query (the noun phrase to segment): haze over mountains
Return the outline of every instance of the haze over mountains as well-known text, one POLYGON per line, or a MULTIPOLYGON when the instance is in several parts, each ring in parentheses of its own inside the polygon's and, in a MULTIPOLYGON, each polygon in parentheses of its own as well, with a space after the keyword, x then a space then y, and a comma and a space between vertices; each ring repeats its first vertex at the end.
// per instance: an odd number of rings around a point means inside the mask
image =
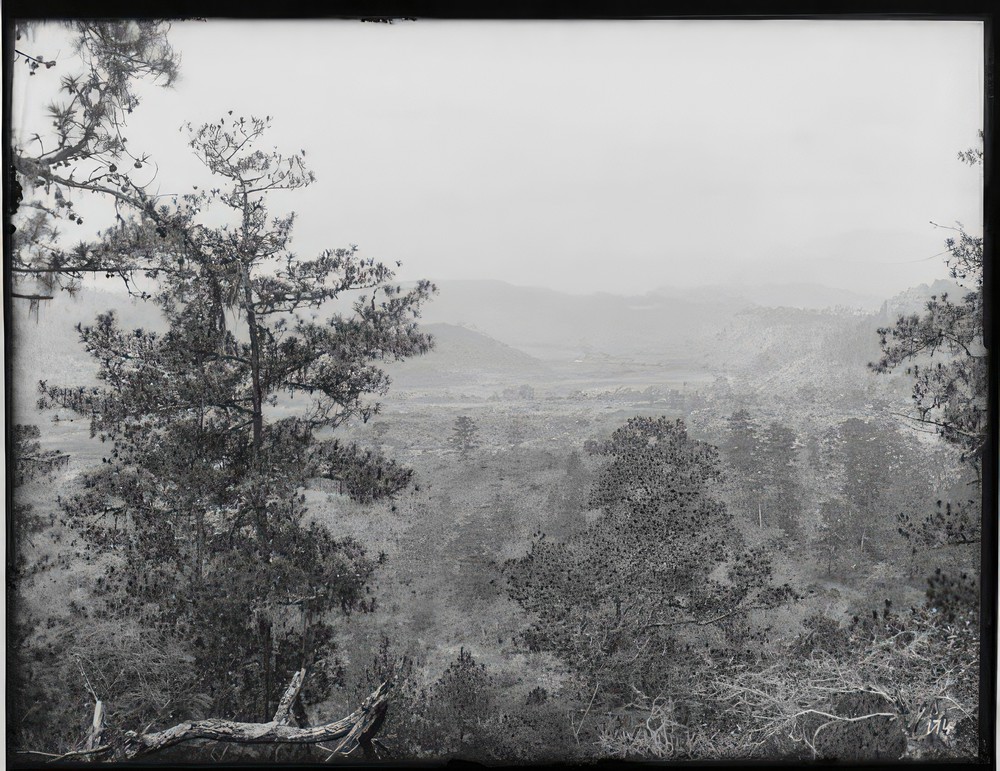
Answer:
POLYGON ((690 300, 652 294, 636 297, 607 294, 573 295, 547 289, 516 286, 499 281, 447 281, 438 283, 439 293, 423 312, 423 318, 429 323, 442 322, 462 324, 502 341, 541 359, 563 361, 598 354, 621 356, 682 354, 706 330, 720 325, 735 312, 747 305, 711 298, 690 300))
POLYGON ((814 283, 788 283, 746 284, 729 283, 700 286, 686 289, 674 287, 659 287, 652 292, 667 297, 678 297, 693 300, 726 300, 736 303, 742 302, 765 307, 788 307, 806 309, 822 309, 839 307, 866 310, 878 310, 884 298, 872 293, 834 288, 814 283))
POLYGON ((725 285, 692 289, 660 288, 638 297, 608 294, 574 295, 541 288, 521 287, 493 280, 487 281, 439 281, 439 292, 421 314, 425 322, 458 324, 474 329, 543 360, 563 361, 600 355, 619 357, 686 357, 703 346, 715 334, 731 325, 736 315, 756 307, 778 307, 798 310, 807 315, 826 308, 857 312, 917 313, 931 294, 958 290, 954 282, 938 281, 931 287, 922 284, 888 300, 874 295, 808 284, 767 285, 744 287, 725 285))
MULTIPOLYGON (((930 295, 948 292, 957 297, 964 291, 950 280, 914 287, 888 300, 814 285, 723 286, 693 290, 658 289, 637 298, 610 294, 578 295, 487 280, 439 282, 439 292, 425 307, 420 321, 438 342, 433 352, 389 367, 396 386, 442 387, 480 381, 575 379, 585 375, 605 381, 639 367, 664 373, 712 372, 768 366, 805 367, 799 356, 818 364, 831 356, 861 368, 878 351, 874 330, 902 313, 919 312, 930 295), (816 309, 838 307, 836 312, 816 309)), ((40 308, 36 319, 23 304, 14 307, 16 353, 11 374, 17 409, 32 412, 38 379, 69 385, 92 384, 96 369, 80 345, 75 325, 92 322, 98 313, 114 308, 124 326, 163 329, 163 322, 154 305, 135 301, 120 293, 86 289, 75 298, 61 296, 40 308)))

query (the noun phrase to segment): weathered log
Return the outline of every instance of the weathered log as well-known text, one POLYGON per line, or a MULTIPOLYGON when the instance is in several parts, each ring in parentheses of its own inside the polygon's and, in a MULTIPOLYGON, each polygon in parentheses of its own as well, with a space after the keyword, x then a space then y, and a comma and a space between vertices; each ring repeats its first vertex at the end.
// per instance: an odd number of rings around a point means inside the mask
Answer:
POLYGON ((100 699, 96 699, 91 729, 84 746, 85 750, 95 751, 101 744, 101 736, 104 726, 104 708, 103 703, 100 699))
POLYGON ((316 744, 322 742, 338 742, 333 754, 348 756, 360 749, 367 755, 370 751, 372 739, 383 723, 388 705, 388 695, 395 683, 395 675, 382 683, 364 701, 359 708, 344 718, 315 726, 301 727, 288 725, 292 712, 305 678, 305 669, 296 673, 281 699, 273 719, 266 723, 250 723, 214 718, 183 722, 163 731, 138 733, 128 730, 120 740, 113 740, 102 746, 100 740, 103 732, 104 712, 103 704, 98 701, 94 716, 94 724, 88 736, 84 750, 76 751, 74 755, 92 755, 106 761, 130 760, 155 753, 171 746, 194 740, 204 740, 245 744, 316 744))
POLYGON ((305 678, 306 670, 301 668, 293 677, 288 687, 280 700, 277 708, 272 720, 281 725, 288 725, 290 718, 290 714, 293 704, 297 699, 305 678))

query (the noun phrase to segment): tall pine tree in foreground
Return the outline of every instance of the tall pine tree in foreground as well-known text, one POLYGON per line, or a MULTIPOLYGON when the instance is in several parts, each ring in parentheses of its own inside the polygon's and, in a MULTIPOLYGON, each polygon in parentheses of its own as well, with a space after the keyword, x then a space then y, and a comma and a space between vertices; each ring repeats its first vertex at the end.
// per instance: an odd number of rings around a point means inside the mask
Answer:
POLYGON ((158 286, 153 296, 170 327, 165 333, 122 329, 110 312, 79 331, 87 352, 98 361, 103 388, 69 389, 42 383, 43 404, 91 416, 92 432, 109 447, 102 468, 86 473, 82 491, 62 503, 68 520, 85 534, 89 548, 108 553, 101 615, 140 620, 143 625, 167 630, 187 647, 195 662, 195 675, 211 715, 268 721, 292 672, 307 667, 311 673, 303 696, 319 700, 337 675, 332 623, 335 614, 372 608, 365 589, 374 567, 359 544, 308 518, 301 489, 314 477, 345 481, 351 494, 368 501, 395 494, 409 482, 409 472, 372 453, 363 454, 326 435, 352 417, 366 420, 376 413, 390 382, 378 364, 426 352, 432 341, 416 327, 420 306, 434 290, 426 281, 404 292, 387 266, 358 256, 355 248, 329 250, 310 260, 289 251, 294 216, 273 217, 266 206, 270 191, 300 189, 313 181, 300 156, 257 149, 267 128, 266 120, 240 118, 191 129, 191 149, 220 180, 219 187, 180 196, 156 218, 136 218, 106 233, 102 248, 112 254, 148 254, 158 286), (228 211, 228 221, 219 227, 201 224, 202 211, 228 211))

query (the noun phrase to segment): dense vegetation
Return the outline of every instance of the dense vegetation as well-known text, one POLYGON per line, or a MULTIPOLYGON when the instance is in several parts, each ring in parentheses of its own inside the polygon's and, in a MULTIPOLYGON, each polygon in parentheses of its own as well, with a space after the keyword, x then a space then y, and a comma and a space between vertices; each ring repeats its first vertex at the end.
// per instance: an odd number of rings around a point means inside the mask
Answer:
MULTIPOLYGON (((387 266, 344 247, 304 260, 291 251, 293 215, 271 216, 268 194, 312 183, 302 155, 261 150, 269 121, 231 116, 189 130, 190 147, 218 184, 156 204, 120 168, 143 168, 116 130, 123 114, 139 106, 132 87, 143 76, 171 80, 176 67, 164 24, 87 23, 74 26, 85 74, 63 78, 68 104, 55 111, 56 151, 17 149, 15 161, 27 198, 14 247, 20 300, 74 310, 55 290, 78 290, 94 271, 120 277, 139 301, 80 320, 72 350, 41 353, 53 317, 17 315, 18 377, 33 371, 23 352, 34 349, 44 373, 36 412, 21 402, 13 434, 16 560, 8 568, 17 599, 8 638, 13 678, 9 746, 17 757, 130 757, 143 744, 174 760, 326 760, 351 753, 398 760, 458 756, 486 762, 629 758, 678 759, 974 757, 978 755, 980 471, 985 434, 982 240, 963 231, 947 244, 952 279, 968 286, 960 301, 935 293, 922 310, 865 315, 764 309, 743 314, 740 330, 714 330, 697 344, 716 344, 711 374, 690 383, 656 375, 565 373, 465 329, 462 352, 486 351, 494 369, 452 390, 447 345, 425 377, 389 392, 390 377, 433 346, 417 317, 435 289, 425 281, 403 289, 387 266), (88 191, 113 198, 117 220, 95 243, 65 249, 52 223, 69 216, 73 166, 92 168, 88 191), (150 733, 210 718, 232 733, 226 741, 154 742, 150 733), (348 714, 362 715, 333 739, 288 740, 348 714), (261 746, 250 738, 286 736, 261 746)), ((16 52, 32 72, 47 62, 16 52)))

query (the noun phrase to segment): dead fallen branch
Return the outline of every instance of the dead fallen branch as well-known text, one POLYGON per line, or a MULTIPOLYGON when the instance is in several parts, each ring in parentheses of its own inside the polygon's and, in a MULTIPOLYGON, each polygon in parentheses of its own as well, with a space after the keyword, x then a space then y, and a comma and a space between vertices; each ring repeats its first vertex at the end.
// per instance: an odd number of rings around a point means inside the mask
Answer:
POLYGON ((293 677, 283 696, 271 721, 264 723, 248 723, 215 718, 183 722, 161 731, 139 733, 132 731, 125 732, 121 738, 102 741, 104 730, 104 704, 98 700, 95 706, 93 725, 83 749, 53 759, 88 756, 101 761, 126 761, 153 754, 171 746, 190 741, 202 740, 243 744, 314 744, 331 741, 336 746, 330 756, 346 757, 359 752, 371 757, 373 739, 384 721, 388 704, 388 696, 395 683, 395 675, 382 683, 364 701, 359 708, 346 717, 319 725, 302 727, 289 725, 293 708, 305 679, 305 670, 300 670, 293 677))

